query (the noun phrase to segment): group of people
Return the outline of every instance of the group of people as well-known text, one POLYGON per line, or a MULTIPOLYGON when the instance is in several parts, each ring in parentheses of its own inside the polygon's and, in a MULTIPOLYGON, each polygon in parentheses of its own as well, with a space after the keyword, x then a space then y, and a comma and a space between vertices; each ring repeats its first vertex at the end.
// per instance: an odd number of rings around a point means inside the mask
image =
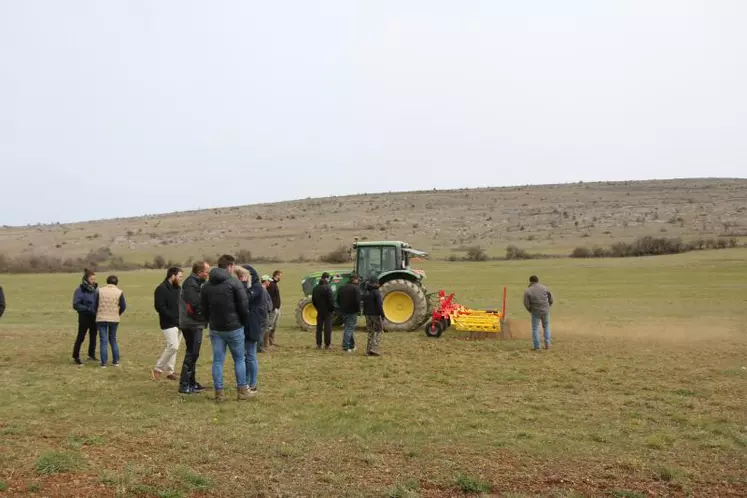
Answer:
POLYGON ((212 374, 216 398, 219 402, 225 399, 223 385, 223 366, 228 348, 234 360, 239 400, 247 399, 257 393, 259 367, 257 354, 275 346, 275 333, 280 313, 281 299, 278 285, 283 273, 277 269, 273 274, 260 276, 251 265, 238 266, 232 256, 225 255, 218 259, 217 268, 211 269, 207 262, 201 261, 194 264, 191 275, 182 283, 183 271, 178 267, 169 268, 165 279, 154 291, 154 306, 159 316, 160 327, 164 335, 166 346, 151 372, 155 381, 163 376, 176 381, 175 366, 181 331, 186 345, 186 351, 179 379, 179 392, 183 394, 199 394, 204 388, 196 379, 196 364, 199 357, 204 329, 209 327, 213 358, 212 374))
MULTIPOLYGON (((362 292, 360 284, 360 278, 356 273, 350 277, 350 282, 339 289, 337 296, 340 314, 343 320, 343 350, 347 353, 353 353, 356 349, 354 333, 358 317, 362 311, 365 316, 368 335, 366 350, 367 356, 379 356, 379 348, 384 316, 382 295, 379 289, 379 282, 377 277, 373 276, 368 280, 362 292)), ((318 349, 330 349, 332 337, 332 322, 335 314, 334 295, 329 283, 330 279, 330 274, 324 271, 319 282, 312 291, 312 303, 317 310, 316 343, 318 349)))
POLYGON ((80 357, 80 351, 87 335, 90 336, 88 350, 88 361, 100 362, 100 368, 106 368, 108 363, 108 350, 111 346, 112 356, 112 366, 118 367, 120 357, 117 339, 117 332, 121 316, 126 310, 126 301, 122 290, 117 287, 119 281, 117 275, 111 275, 107 277, 105 286, 99 288, 94 270, 85 269, 82 282, 75 290, 73 298, 73 307, 78 313, 78 331, 72 354, 75 364, 82 367, 84 364, 80 357), (96 358, 96 341, 98 335, 100 342, 100 360, 96 358))

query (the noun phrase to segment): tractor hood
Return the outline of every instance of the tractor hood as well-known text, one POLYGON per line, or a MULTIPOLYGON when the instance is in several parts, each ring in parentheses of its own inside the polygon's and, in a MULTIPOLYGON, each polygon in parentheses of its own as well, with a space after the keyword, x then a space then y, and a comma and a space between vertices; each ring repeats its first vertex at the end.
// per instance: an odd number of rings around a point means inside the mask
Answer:
POLYGON ((302 289, 305 296, 310 296, 314 288, 318 283, 325 272, 330 275, 330 284, 333 288, 339 286, 343 285, 350 281, 350 277, 352 273, 350 270, 329 269, 327 270, 323 270, 308 274, 301 280, 302 289))

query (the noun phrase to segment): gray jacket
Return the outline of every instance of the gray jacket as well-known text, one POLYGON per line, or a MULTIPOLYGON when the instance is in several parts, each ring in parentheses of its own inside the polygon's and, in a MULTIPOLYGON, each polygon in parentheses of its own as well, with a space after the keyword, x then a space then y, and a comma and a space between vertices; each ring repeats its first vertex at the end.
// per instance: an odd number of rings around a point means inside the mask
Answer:
POLYGON ((553 298, 551 293, 546 286, 540 283, 533 283, 524 291, 524 306, 529 313, 549 313, 551 307, 553 303, 553 298))

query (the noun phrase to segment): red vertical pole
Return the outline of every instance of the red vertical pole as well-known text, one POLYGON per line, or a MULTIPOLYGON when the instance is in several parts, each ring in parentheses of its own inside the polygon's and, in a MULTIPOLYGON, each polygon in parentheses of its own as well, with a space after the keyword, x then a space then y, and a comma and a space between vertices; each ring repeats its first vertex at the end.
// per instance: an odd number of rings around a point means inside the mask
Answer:
POLYGON ((506 315, 506 309, 507 291, 506 286, 504 286, 503 289, 503 294, 502 313, 502 319, 504 319, 505 321, 506 315))

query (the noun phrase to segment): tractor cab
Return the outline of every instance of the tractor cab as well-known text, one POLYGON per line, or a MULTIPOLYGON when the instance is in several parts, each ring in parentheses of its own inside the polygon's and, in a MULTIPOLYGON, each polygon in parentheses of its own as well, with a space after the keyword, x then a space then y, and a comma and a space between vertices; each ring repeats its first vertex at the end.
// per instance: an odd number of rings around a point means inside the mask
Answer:
POLYGON ((364 282, 372 276, 380 278, 385 274, 404 271, 413 273, 410 267, 410 256, 425 257, 427 253, 413 249, 410 245, 403 242, 393 241, 386 242, 362 242, 356 243, 353 247, 357 253, 355 270, 364 282))

